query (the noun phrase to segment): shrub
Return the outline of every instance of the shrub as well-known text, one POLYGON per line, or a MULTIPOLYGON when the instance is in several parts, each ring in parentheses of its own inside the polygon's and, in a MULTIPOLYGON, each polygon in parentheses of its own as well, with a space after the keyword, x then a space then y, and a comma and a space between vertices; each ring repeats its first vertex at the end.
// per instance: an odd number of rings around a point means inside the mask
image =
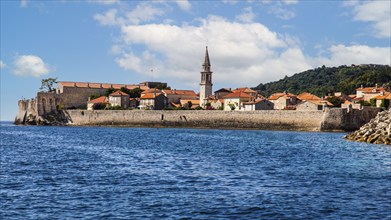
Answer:
POLYGON ((334 107, 341 107, 341 105, 343 102, 343 100, 341 98, 334 96, 330 97, 329 96, 326 100, 333 104, 334 107))
POLYGON ((62 110, 66 109, 66 106, 64 104, 60 104, 56 106, 57 111, 58 110, 62 110))
POLYGON ((95 94, 90 96, 90 100, 92 100, 100 97, 102 95, 98 94, 95 94))
POLYGON ((109 105, 105 107, 104 110, 122 110, 124 109, 120 106, 111 106, 109 105))
POLYGON ((102 110, 106 108, 106 104, 98 103, 96 104, 95 104, 93 108, 96 110, 102 110))
POLYGON ((386 99, 383 99, 381 102, 380 107, 382 107, 388 109, 388 108, 390 104, 390 100, 386 99))

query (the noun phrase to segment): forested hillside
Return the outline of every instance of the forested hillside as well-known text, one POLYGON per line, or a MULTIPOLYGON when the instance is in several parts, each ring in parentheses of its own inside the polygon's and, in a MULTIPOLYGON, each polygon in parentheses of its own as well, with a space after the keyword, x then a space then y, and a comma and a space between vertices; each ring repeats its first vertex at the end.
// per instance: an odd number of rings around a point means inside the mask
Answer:
POLYGON ((379 65, 369 64, 367 65, 354 65, 350 66, 328 67, 323 66, 315 69, 309 70, 299 73, 297 73, 290 77, 286 77, 278 81, 264 84, 260 84, 252 89, 260 91, 262 95, 267 96, 271 95, 272 93, 286 91, 294 94, 298 94, 304 92, 309 92, 319 96, 324 96, 331 92, 342 92, 346 94, 351 94, 355 93, 355 89, 362 85, 367 86, 373 86, 377 83, 381 87, 384 83, 391 87, 391 67, 387 65, 379 65))

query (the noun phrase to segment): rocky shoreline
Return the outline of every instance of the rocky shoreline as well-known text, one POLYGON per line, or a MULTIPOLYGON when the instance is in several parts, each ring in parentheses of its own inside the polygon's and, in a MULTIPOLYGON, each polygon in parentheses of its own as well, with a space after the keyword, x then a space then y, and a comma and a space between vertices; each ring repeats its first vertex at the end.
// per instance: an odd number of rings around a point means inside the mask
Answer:
POLYGON ((382 144, 391 145, 391 110, 387 110, 379 113, 376 117, 356 131, 345 136, 345 138, 353 141, 357 141, 378 144, 382 144))

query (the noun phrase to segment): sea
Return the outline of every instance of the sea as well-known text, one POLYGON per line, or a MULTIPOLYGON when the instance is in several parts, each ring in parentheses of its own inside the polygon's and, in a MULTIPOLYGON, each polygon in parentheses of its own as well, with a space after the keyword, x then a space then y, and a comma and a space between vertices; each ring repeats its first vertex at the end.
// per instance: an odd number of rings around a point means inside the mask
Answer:
POLYGON ((344 133, 303 132, 281 131, 208 129, 89 127, 16 126, 8 122, 1 122, 0 219, 391 219, 391 146, 351 142, 344 139, 344 133))

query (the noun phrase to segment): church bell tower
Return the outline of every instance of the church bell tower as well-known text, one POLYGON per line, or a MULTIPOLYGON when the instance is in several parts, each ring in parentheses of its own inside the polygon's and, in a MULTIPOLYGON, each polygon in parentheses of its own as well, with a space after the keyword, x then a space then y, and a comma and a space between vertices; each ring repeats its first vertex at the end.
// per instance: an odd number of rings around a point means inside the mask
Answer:
POLYGON ((212 73, 210 69, 211 68, 209 56, 208 51, 208 47, 206 47, 205 57, 204 62, 202 65, 201 77, 200 88, 200 106, 204 108, 207 102, 205 99, 209 96, 212 95, 212 85, 213 87, 212 80, 212 73))

